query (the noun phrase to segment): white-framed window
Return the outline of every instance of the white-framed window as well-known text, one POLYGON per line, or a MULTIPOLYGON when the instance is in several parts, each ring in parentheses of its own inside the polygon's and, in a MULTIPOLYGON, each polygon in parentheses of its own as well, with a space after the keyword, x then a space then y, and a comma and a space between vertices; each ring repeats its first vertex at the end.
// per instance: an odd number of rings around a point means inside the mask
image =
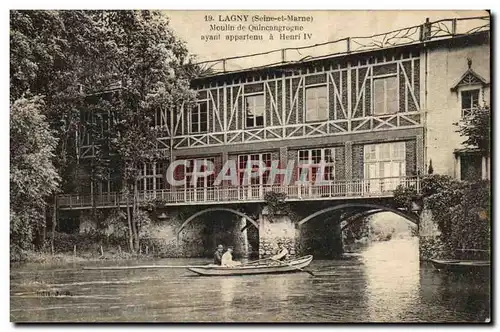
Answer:
POLYGON ((245 127, 248 128, 261 127, 265 125, 265 100, 263 92, 258 94, 248 95, 244 97, 246 118, 245 127))
POLYGON ((208 103, 205 101, 199 103, 192 108, 190 112, 189 125, 190 133, 203 133, 208 131, 208 103))
POLYGON ((370 187, 370 191, 393 190, 400 184, 400 179, 406 175, 406 160, 405 142, 393 142, 389 143, 375 144, 364 145, 364 178, 369 180, 370 187))
POLYGON ((272 162, 271 157, 271 153, 261 153, 259 154, 238 155, 238 169, 239 181, 240 185, 249 184, 244 181, 247 170, 250 164, 252 168, 252 172, 258 172, 259 170, 259 165, 264 165, 264 169, 260 171, 259 176, 250 178, 250 184, 255 185, 263 185, 268 183, 272 162))
POLYGON ((460 89, 461 116, 466 117, 470 115, 474 109, 480 105, 481 89, 480 87, 469 87, 460 89))
POLYGON ((141 169, 141 176, 137 182, 138 190, 141 191, 148 191, 166 189, 166 183, 165 178, 166 170, 168 166, 168 161, 164 160, 160 160, 155 162, 147 162, 142 164, 141 169))
POLYGON ((328 120, 328 110, 327 85, 320 85, 322 86, 305 87, 305 114, 306 122, 319 121, 324 121, 328 120))
POLYGON ((167 189, 166 176, 166 171, 168 167, 168 162, 165 160, 160 160, 162 161, 157 161, 155 164, 155 182, 156 180, 155 189, 159 190, 166 189, 167 189))
POLYGON ((320 148, 316 149, 298 150, 298 161, 299 177, 302 174, 306 174, 302 169, 307 168, 307 178, 299 179, 303 181, 307 181, 311 183, 315 183, 317 177, 320 173, 321 169, 320 168, 322 164, 325 166, 323 180, 335 180, 335 148, 320 148))
POLYGON ((376 76, 373 80, 373 114, 376 115, 397 114, 399 108, 398 87, 398 83, 397 76, 393 76, 383 77, 377 78, 376 76))
POLYGON ((214 186, 215 178, 215 172, 207 176, 201 176, 197 177, 195 183, 193 184, 193 178, 194 174, 193 173, 198 171, 202 172, 206 171, 207 164, 211 164, 214 165, 215 160, 212 156, 212 158, 206 158, 188 159, 188 162, 185 168, 185 174, 184 172, 187 187, 202 188, 208 188, 214 186), (200 166, 196 166, 200 169, 196 170, 194 165, 202 165, 200 166))

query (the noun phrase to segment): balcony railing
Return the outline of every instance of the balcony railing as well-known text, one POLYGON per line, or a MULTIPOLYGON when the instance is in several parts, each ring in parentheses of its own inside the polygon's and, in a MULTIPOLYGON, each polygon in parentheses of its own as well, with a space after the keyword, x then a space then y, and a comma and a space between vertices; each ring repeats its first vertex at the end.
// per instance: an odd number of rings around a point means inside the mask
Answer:
MULTIPOLYGON (((278 192, 285 193, 288 201, 314 200, 327 200, 353 198, 366 198, 391 197, 395 188, 399 185, 406 187, 414 187, 419 193, 420 189, 419 177, 388 177, 384 178, 334 181, 324 184, 258 185, 223 187, 193 188, 178 188, 166 190, 143 191, 139 192, 139 202, 143 203, 152 200, 159 200, 168 205, 185 205, 231 203, 262 202, 266 192, 278 192)), ((122 193, 108 193, 99 195, 59 195, 58 200, 58 206, 62 209, 78 209, 91 208, 95 206, 100 208, 126 206, 128 197, 122 193)))

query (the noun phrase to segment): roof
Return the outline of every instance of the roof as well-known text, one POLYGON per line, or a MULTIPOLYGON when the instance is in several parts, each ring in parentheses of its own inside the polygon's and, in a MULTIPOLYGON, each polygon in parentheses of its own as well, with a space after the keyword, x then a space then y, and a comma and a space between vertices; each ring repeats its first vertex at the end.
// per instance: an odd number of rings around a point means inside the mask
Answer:
POLYGON ((469 59, 469 67, 468 69, 461 77, 451 88, 452 91, 456 91, 459 87, 463 86, 467 86, 476 84, 480 84, 484 86, 490 85, 489 84, 489 83, 472 69, 470 67, 471 63, 469 59))
POLYGON ((423 24, 369 36, 349 37, 314 45, 293 48, 277 49, 270 51, 206 61, 198 63, 207 74, 199 77, 200 79, 228 74, 302 63, 345 55, 386 49, 400 46, 424 44, 430 41, 444 40, 462 36, 467 36, 490 31, 490 16, 481 16, 479 17, 457 18, 444 19, 432 22, 427 19, 423 24), (244 65, 248 61, 253 65, 244 65))

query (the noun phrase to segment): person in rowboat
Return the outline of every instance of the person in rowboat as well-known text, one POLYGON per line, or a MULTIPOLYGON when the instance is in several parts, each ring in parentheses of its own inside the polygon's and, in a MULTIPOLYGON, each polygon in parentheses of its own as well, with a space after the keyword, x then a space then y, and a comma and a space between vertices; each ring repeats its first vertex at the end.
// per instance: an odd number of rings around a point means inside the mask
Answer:
POLYGON ((220 266, 222 262, 222 260, 224 248, 222 244, 219 244, 216 251, 215 250, 214 257, 214 265, 218 265, 220 266))
POLYGON ((232 257, 233 247, 228 247, 227 250, 222 257, 221 261, 221 265, 225 267, 231 267, 241 265, 241 262, 235 261, 233 261, 232 257))
POLYGON ((270 258, 271 260, 278 261, 284 261, 286 260, 289 253, 288 251, 282 242, 278 242, 278 253, 270 258))

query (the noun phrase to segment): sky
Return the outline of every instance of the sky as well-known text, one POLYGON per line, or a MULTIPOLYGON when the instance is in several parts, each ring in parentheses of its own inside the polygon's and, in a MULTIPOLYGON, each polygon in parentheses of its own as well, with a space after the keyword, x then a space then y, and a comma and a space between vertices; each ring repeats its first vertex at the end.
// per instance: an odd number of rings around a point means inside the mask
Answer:
MULTIPOLYGON (((190 52, 197 55, 199 61, 216 59, 240 55, 244 55, 289 47, 296 47, 321 43, 347 37, 367 36, 421 24, 428 18, 433 21, 445 18, 473 17, 489 15, 486 11, 473 10, 463 11, 452 10, 442 11, 370 11, 366 10, 350 11, 326 11, 321 11, 163 11, 170 19, 170 25, 179 37, 187 42, 190 52), (201 39, 202 35, 216 34, 220 32, 210 32, 210 24, 215 23, 222 25, 226 22, 218 22, 219 14, 223 19, 230 14, 241 15, 268 15, 272 16, 293 14, 312 17, 313 21, 300 23, 304 27, 302 33, 311 33, 311 39, 305 40, 281 40, 277 37, 273 40, 232 42, 224 40, 225 34, 232 34, 241 32, 221 32, 223 40, 215 41, 205 41, 201 39), (215 19, 211 22, 207 22, 205 16, 210 15, 215 19)), ((278 24, 291 25, 298 25, 294 23, 277 23, 261 22, 262 25, 278 24)), ((230 22, 237 25, 242 22, 230 22)), ((274 33, 275 37, 280 33, 274 33)))

